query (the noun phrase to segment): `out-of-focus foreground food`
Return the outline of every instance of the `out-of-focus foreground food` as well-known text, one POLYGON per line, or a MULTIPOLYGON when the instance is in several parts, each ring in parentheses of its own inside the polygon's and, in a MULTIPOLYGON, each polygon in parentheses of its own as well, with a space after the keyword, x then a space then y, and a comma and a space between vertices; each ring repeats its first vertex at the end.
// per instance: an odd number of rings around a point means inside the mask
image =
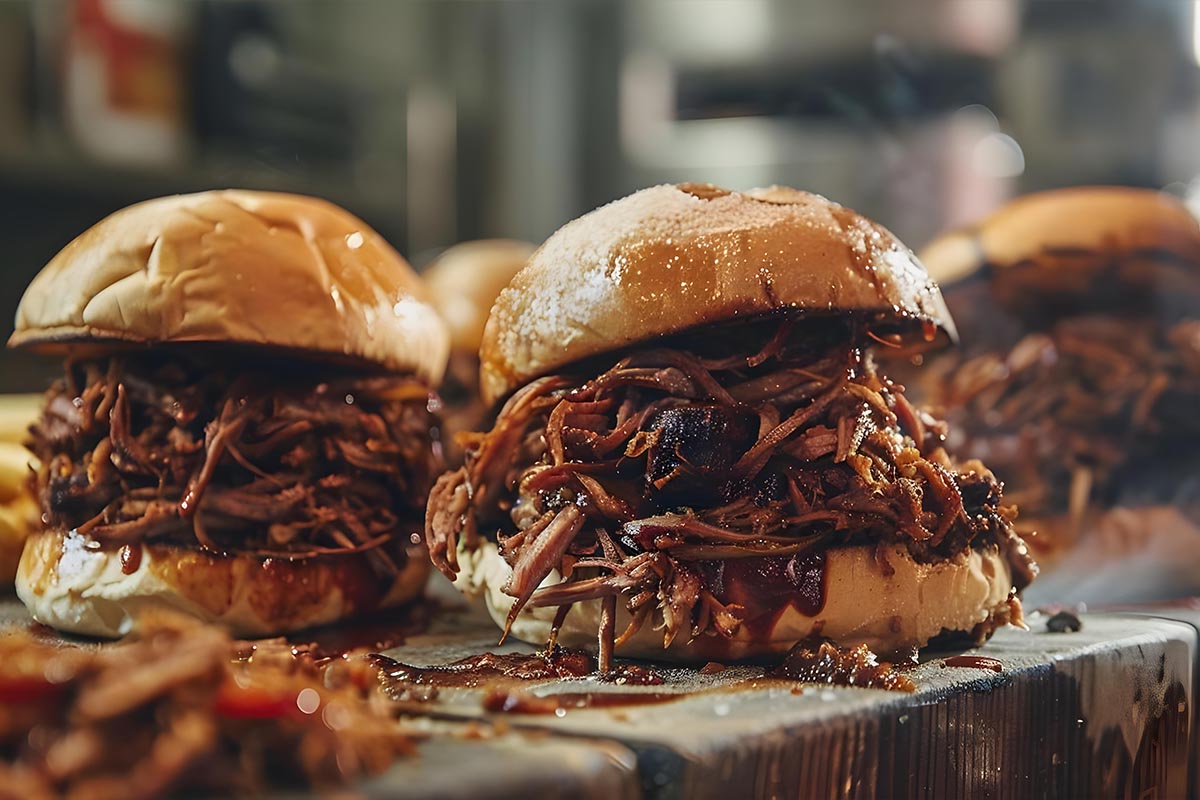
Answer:
POLYGON ((377 691, 377 673, 366 661, 341 659, 324 668, 268 641, 260 654, 253 643, 236 643, 223 630, 172 614, 144 615, 135 633, 120 643, 97 648, 45 643, 24 629, 0 633, 0 797, 148 798, 189 794, 218 796, 259 794, 271 788, 335 790, 363 777, 381 772, 398 757, 413 750, 411 739, 402 732, 386 699, 377 691))

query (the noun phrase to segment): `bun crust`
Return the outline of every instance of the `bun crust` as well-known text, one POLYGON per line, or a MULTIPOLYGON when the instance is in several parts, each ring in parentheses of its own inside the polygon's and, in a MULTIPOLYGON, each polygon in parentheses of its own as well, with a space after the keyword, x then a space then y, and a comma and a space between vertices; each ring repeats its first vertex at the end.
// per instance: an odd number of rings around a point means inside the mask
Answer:
POLYGON ((1182 256, 1193 262, 1200 261, 1200 226, 1184 205, 1172 196, 1157 191, 1123 187, 1082 187, 1034 193, 1014 200, 986 219, 979 229, 980 248, 989 264, 999 267, 1011 266, 1048 251, 1090 250, 1115 255, 1152 251, 1164 251, 1182 256))
MULTIPOLYGON (((1055 269, 1079 271, 1078 285, 1085 288, 1091 275, 1116 260, 1151 254, 1167 254, 1189 264, 1200 264, 1200 224, 1180 201, 1162 192, 1137 188, 1100 186, 1063 189, 1034 193, 1013 200, 974 226, 941 234, 921 250, 920 257, 934 279, 947 286, 987 265, 997 270, 996 281, 1003 281, 1005 269, 1033 266, 1042 256, 1059 256, 1051 262, 1055 269)), ((1058 278, 1063 283, 1071 280, 1070 274, 1058 278)))
MULTIPOLYGON (((800 640, 816 635, 830 638, 842 647, 864 644, 879 654, 891 654, 923 646, 931 639, 945 632, 970 634, 1007 610, 1012 584, 1011 570, 997 550, 973 551, 956 559, 929 564, 917 564, 902 546, 887 550, 885 558, 895 573, 885 576, 874 546, 829 549, 826 556, 826 603, 816 616, 809 617, 791 605, 785 608, 766 637, 752 637, 744 626, 732 640, 715 635, 701 636, 689 642, 681 635, 664 651, 662 634, 647 623, 632 638, 615 649, 618 656, 687 662, 746 659, 784 653, 800 640)), ((476 551, 459 550, 460 573, 454 585, 467 594, 482 594, 493 619, 502 628, 514 599, 500 591, 511 571, 492 542, 484 542, 476 551)), ((557 642, 570 647, 594 647, 600 624, 600 600, 576 603, 567 616, 557 642)), ((511 628, 512 634, 528 643, 542 645, 547 641, 557 608, 525 606, 511 628)), ((630 620, 622 604, 618 603, 617 634, 630 620)), ((543 585, 551 585, 562 579, 555 571, 543 585)))
POLYGON ((20 303, 10 344, 58 354, 78 342, 213 342, 263 345, 376 364, 393 371, 413 372, 435 385, 440 380, 448 354, 448 336, 416 275, 398 253, 361 220, 328 202, 304 196, 233 190, 158 198, 116 212, 69 243, 33 280, 20 303))
POLYGON ((822 197, 782 186, 737 193, 705 185, 661 185, 640 191, 567 223, 539 248, 496 301, 483 335, 481 385, 484 400, 491 404, 530 380, 580 359, 706 324, 782 311, 877 314, 917 333, 929 322, 953 338, 956 330, 939 291, 912 252, 882 226, 822 197))
POLYGON ((449 328, 452 350, 477 355, 488 315, 498 295, 524 265, 536 248, 528 242, 504 239, 492 239, 460 243, 445 250, 422 274, 433 303, 449 328))
POLYGON ((119 551, 98 551, 85 547, 86 539, 78 534, 48 531, 31 536, 22 555, 16 581, 18 595, 37 621, 62 631, 111 639, 125 635, 143 613, 167 606, 224 627, 237 637, 260 638, 328 623, 402 603, 420 595, 431 567, 423 553, 412 553, 394 582, 381 582, 363 557, 354 556, 296 561, 265 559, 247 555, 213 556, 198 551, 157 545, 143 545, 138 565, 129 575, 123 571, 119 551))

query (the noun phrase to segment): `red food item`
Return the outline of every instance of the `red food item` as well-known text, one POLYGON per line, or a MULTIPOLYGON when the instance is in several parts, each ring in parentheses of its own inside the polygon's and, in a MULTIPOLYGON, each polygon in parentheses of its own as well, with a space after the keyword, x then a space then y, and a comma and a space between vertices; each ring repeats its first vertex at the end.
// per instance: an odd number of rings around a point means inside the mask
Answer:
POLYGON ((299 710, 294 695, 277 692, 254 686, 244 687, 228 681, 219 688, 216 698, 215 709, 217 714, 230 719, 251 720, 277 719, 297 716, 299 710))
POLYGON ((52 683, 41 676, 0 676, 0 703, 7 704, 29 704, 43 702, 61 696, 66 688, 63 684, 52 683))
POLYGON ((356 669, 375 670, 367 662, 341 659, 322 667, 281 639, 238 644, 222 629, 165 613, 144 618, 124 641, 95 648, 55 647, 38 641, 26 631, 0 637, 0 795, 24 797, 71 797, 260 796, 277 789, 331 791, 364 776, 381 773, 400 755, 412 751, 412 739, 397 724, 392 706, 381 697, 357 687, 356 669))

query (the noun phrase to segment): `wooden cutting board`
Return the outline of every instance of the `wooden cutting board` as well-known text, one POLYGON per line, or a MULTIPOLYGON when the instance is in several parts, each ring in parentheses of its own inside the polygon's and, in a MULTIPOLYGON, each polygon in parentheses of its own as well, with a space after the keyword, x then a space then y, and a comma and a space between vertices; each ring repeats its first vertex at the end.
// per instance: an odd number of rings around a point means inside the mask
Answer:
MULTIPOLYGON (((1198 612, 1166 609, 1144 614, 1084 614, 1081 632, 1053 633, 1034 615, 1030 633, 1006 628, 976 653, 1000 660, 1002 673, 942 665, 949 653, 926 653, 910 674, 919 689, 912 694, 755 681, 761 670, 735 667, 710 676, 688 669, 664 669, 667 686, 646 689, 589 685, 593 691, 678 691, 685 696, 666 703, 566 710, 560 715, 493 714, 482 710, 483 689, 445 689, 427 706, 428 716, 413 723, 434 733, 421 752, 363 788, 371 796, 424 798, 573 797, 731 798, 735 797, 1038 798, 1073 797, 1170 798, 1196 796, 1194 716, 1198 612)), ((533 649, 516 643, 497 648, 495 627, 475 612, 450 614, 386 654, 408 664, 436 666, 482 651, 533 649)), ((580 691, 579 681, 538 684, 536 692, 580 691)), ((0 603, 0 616, 20 625, 25 618, 15 603, 0 603)))

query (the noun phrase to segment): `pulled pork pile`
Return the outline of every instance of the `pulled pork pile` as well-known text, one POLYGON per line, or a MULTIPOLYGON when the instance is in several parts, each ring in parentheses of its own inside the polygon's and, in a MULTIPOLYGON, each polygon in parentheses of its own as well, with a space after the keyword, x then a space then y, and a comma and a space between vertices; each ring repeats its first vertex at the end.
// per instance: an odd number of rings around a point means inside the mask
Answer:
POLYGON ((476 548, 482 534, 495 535, 513 574, 503 591, 516 598, 508 625, 525 605, 558 606, 560 623, 573 603, 603 598, 605 626, 611 625, 617 596, 622 596, 633 621, 614 643, 612 631, 601 631, 601 662, 657 612, 668 645, 678 636, 735 635, 740 627, 777 612, 802 586, 829 547, 876 544, 882 561, 885 548, 901 543, 920 561, 938 561, 974 548, 999 547, 1012 561, 1018 588, 1031 579, 1031 568, 992 474, 979 463, 955 464, 941 447, 945 426, 909 405, 901 388, 879 375, 861 345, 871 333, 862 319, 799 320, 790 318, 727 326, 632 352, 606 370, 541 377, 517 391, 503 407, 491 431, 471 438, 464 467, 441 477, 431 493, 425 536, 434 564, 451 578, 458 572, 457 547, 476 548), (729 590, 734 572, 771 585, 757 598, 729 590), (554 569, 567 579, 558 585, 537 588, 554 569))
POLYGON ((1175 481, 1165 481, 1161 462, 1188 455, 1200 438, 1200 416, 1194 412, 1200 402, 1200 321, 1183 321, 1168 327, 1153 317, 1066 316, 1043 331, 1027 333, 1013 346, 968 357, 948 353, 936 368, 945 374, 932 400, 947 407, 954 451, 984 460, 1006 480, 1007 497, 1033 516, 1066 513, 1077 522, 1091 503, 1106 507, 1120 500, 1119 494, 1144 481, 1135 474, 1151 468, 1159 502, 1170 501, 1175 481))
POLYGON ((91 650, 40 643, 24 630, 0 635, 0 794, 13 797, 150 798, 183 793, 257 795, 272 787, 335 789, 358 777, 382 772, 398 756, 412 751, 411 739, 400 731, 389 704, 378 690, 377 672, 367 667, 327 672, 301 660, 239 658, 239 648, 222 630, 169 617, 143 621, 135 636, 117 645, 91 650))
POLYGON ((69 363, 65 376, 50 388, 41 419, 33 426, 31 448, 42 462, 35 486, 46 524, 57 529, 75 529, 107 547, 146 542, 202 547, 208 550, 292 558, 369 551, 373 565, 384 575, 396 573, 440 460, 431 429, 428 389, 413 377, 336 375, 328 368, 326 381, 297 365, 240 363, 236 368, 189 360, 180 353, 131 356, 69 363))

